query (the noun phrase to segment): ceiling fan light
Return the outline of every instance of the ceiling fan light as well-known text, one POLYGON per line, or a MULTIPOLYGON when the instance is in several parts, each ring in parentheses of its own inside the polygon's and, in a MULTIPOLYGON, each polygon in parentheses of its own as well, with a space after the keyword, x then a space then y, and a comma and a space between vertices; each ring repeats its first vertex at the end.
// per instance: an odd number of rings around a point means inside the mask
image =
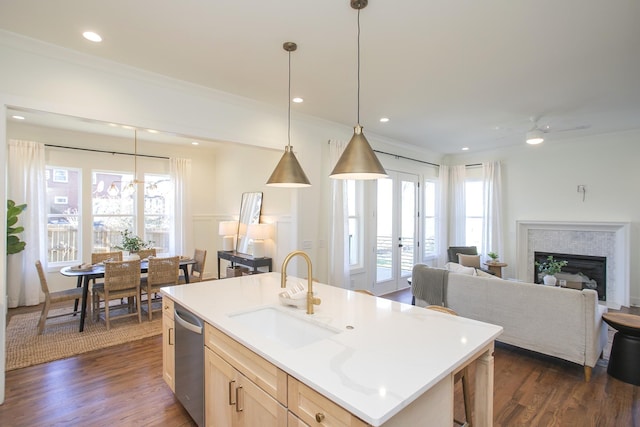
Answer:
POLYGON ((354 129, 354 134, 331 173, 329 178, 338 179, 355 179, 360 180, 384 178, 388 176, 385 170, 369 144, 366 138, 362 132, 362 127, 358 124, 354 129))
POLYGON ((310 182, 292 150, 292 146, 285 146, 285 151, 283 155, 272 174, 268 180, 266 185, 274 187, 280 187, 299 188, 312 186, 310 182))
POLYGON ((544 134, 541 130, 536 128, 531 130, 527 132, 526 137, 526 143, 532 145, 541 144, 544 140, 544 134))

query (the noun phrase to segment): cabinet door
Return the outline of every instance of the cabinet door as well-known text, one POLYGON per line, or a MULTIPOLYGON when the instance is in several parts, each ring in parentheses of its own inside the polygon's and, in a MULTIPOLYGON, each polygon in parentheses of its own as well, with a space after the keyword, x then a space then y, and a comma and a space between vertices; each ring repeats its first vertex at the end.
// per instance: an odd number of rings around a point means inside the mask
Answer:
POLYGON ((289 410, 287 414, 288 418, 287 427, 308 427, 309 425, 305 423, 301 420, 294 414, 290 411, 289 410))
POLYGON ((251 427, 255 426, 268 427, 287 427, 287 409, 272 397, 243 375, 238 373, 239 384, 237 396, 236 411, 239 426, 251 427))
POLYGON ((205 347, 205 395, 204 399, 205 405, 205 420, 206 426, 219 427, 225 427, 236 425, 236 418, 237 378, 237 371, 230 365, 209 349, 205 347))
POLYGON ((164 380, 169 386, 171 390, 175 393, 175 379, 174 375, 175 369, 175 333, 173 317, 166 314, 163 314, 163 360, 163 376, 164 380))

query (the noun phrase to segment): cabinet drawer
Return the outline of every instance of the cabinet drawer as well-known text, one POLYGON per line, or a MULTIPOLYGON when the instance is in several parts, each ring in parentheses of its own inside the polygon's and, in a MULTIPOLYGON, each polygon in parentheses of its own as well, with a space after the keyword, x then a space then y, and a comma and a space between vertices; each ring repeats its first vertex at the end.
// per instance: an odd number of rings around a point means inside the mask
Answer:
POLYGON ((311 426, 367 426, 369 425, 353 415, 348 411, 323 396, 289 375, 288 380, 288 409, 303 421, 311 426))
POLYGON ((226 335, 206 322, 205 324, 205 346, 216 353, 240 372, 283 405, 287 406, 287 374, 272 364, 226 335))
POLYGON ((164 295, 162 299, 162 307, 163 315, 166 315, 170 317, 170 319, 174 319, 174 301, 165 295, 164 295))

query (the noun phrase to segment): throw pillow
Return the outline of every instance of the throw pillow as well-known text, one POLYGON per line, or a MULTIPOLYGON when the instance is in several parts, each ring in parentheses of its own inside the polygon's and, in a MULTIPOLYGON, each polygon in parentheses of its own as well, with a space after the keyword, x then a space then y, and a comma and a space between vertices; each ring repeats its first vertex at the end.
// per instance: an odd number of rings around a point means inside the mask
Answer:
POLYGON ((453 273, 463 274, 470 275, 476 275, 476 271, 475 268, 471 267, 466 267, 461 265, 457 263, 450 262, 446 264, 445 265, 445 269, 446 269, 453 273))
POLYGON ((467 255, 458 253, 458 260, 459 264, 464 265, 462 266, 469 267, 480 268, 480 256, 478 255, 467 255))
POLYGON ((488 278, 501 279, 495 275, 493 275, 484 271, 480 269, 476 269, 476 275, 480 277, 486 277, 488 278))

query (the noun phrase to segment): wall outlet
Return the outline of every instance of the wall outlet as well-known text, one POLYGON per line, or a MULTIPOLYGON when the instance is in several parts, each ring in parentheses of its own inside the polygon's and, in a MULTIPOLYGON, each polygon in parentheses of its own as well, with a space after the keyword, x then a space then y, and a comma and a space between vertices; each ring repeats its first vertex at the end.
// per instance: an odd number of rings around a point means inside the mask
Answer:
POLYGON ((305 249, 312 249, 313 245, 311 240, 304 240, 302 243, 302 248, 305 249))

